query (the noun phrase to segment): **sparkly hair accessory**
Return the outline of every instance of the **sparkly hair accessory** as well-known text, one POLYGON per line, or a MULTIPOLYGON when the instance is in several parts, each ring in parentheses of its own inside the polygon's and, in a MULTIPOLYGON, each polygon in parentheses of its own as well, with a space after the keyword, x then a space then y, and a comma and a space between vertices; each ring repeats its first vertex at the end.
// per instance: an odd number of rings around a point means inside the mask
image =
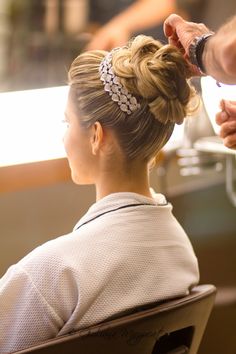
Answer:
POLYGON ((112 51, 105 56, 100 65, 99 71, 101 76, 99 76, 104 85, 104 90, 110 94, 112 100, 118 104, 121 110, 129 115, 135 111, 140 108, 140 104, 138 103, 136 98, 130 93, 128 91, 121 83, 119 78, 115 74, 112 68, 112 51))

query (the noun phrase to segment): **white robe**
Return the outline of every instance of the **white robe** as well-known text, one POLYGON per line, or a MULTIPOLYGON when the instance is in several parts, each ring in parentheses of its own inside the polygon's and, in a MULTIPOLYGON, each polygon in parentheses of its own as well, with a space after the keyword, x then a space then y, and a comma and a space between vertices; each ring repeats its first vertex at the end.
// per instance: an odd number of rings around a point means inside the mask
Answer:
POLYGON ((53 337, 95 324, 123 311, 140 305, 184 295, 199 281, 198 263, 189 240, 183 229, 172 214, 172 206, 166 202, 162 195, 156 193, 155 200, 133 193, 115 193, 107 196, 93 205, 75 227, 73 232, 50 241, 35 249, 15 265, 12 266, 0 280, 0 353, 6 353, 25 348, 53 337))

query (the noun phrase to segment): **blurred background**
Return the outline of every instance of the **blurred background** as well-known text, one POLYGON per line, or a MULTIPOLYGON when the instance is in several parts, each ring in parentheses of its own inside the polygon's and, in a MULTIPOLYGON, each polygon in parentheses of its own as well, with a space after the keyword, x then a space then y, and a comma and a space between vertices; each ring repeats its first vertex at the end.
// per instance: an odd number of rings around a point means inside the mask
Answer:
POLYGON ((235 4, 234 0, 228 0, 226 6, 224 0, 167 0, 163 1, 157 0, 0 0, 0 91, 17 90, 62 85, 66 83, 68 66, 73 58, 92 40, 92 48, 101 48, 108 49, 116 44, 116 40, 110 37, 119 37, 121 42, 138 33, 148 34, 165 42, 162 29, 163 21, 171 12, 179 13, 188 19, 205 22, 213 31, 235 12, 235 4), (101 40, 101 28, 103 29, 101 40))
MULTIPOLYGON (((40 150, 50 150, 54 144, 53 136, 59 134, 56 127, 50 121, 63 119, 66 92, 64 88, 67 82, 67 72, 72 59, 89 46, 107 49, 114 44, 138 33, 149 34, 165 42, 162 27, 163 21, 172 11, 183 15, 186 19, 203 22, 215 31, 227 18, 236 13, 236 0, 160 0, 0 0, 0 235, 0 277, 11 264, 16 262, 34 247, 56 236, 70 232, 77 221, 95 200, 95 193, 92 186, 75 186, 70 180, 70 172, 61 148, 53 155, 27 159, 24 154, 34 150, 33 146, 36 141, 40 150), (26 147, 17 161, 11 158, 21 151, 22 146, 26 147)), ((222 95, 222 90, 213 93, 212 83, 202 83, 197 79, 194 83, 203 99, 202 106, 197 116, 188 119, 182 128, 176 131, 171 141, 161 154, 157 164, 151 174, 152 185, 156 191, 164 193, 173 205, 174 214, 188 233, 199 260, 201 276, 201 283, 214 283, 218 289, 217 300, 200 349, 199 354, 236 354, 236 240, 235 153, 223 147, 213 123, 214 117, 209 105, 214 105, 213 112, 217 110, 217 95, 222 95)))

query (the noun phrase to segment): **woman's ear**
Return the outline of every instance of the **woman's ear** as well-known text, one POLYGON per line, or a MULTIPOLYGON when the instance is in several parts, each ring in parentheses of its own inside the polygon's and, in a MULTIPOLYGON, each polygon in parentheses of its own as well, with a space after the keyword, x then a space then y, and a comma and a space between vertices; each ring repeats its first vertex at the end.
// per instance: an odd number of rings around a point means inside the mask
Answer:
POLYGON ((90 141, 93 155, 97 155, 97 154, 100 149, 103 142, 104 134, 103 128, 100 122, 95 122, 92 127, 92 131, 90 141))

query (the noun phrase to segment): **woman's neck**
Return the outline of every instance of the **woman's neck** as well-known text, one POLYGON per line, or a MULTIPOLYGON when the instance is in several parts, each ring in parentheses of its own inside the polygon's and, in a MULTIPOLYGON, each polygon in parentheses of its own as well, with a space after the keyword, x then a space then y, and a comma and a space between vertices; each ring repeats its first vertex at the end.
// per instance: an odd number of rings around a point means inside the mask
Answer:
POLYGON ((97 201, 108 195, 112 193, 125 192, 131 192, 143 195, 149 197, 151 197, 149 182, 149 176, 148 169, 146 165, 142 166, 131 166, 126 169, 122 168, 119 168, 119 166, 114 166, 114 168, 107 170, 103 170, 98 177, 96 183, 96 199, 97 201))

